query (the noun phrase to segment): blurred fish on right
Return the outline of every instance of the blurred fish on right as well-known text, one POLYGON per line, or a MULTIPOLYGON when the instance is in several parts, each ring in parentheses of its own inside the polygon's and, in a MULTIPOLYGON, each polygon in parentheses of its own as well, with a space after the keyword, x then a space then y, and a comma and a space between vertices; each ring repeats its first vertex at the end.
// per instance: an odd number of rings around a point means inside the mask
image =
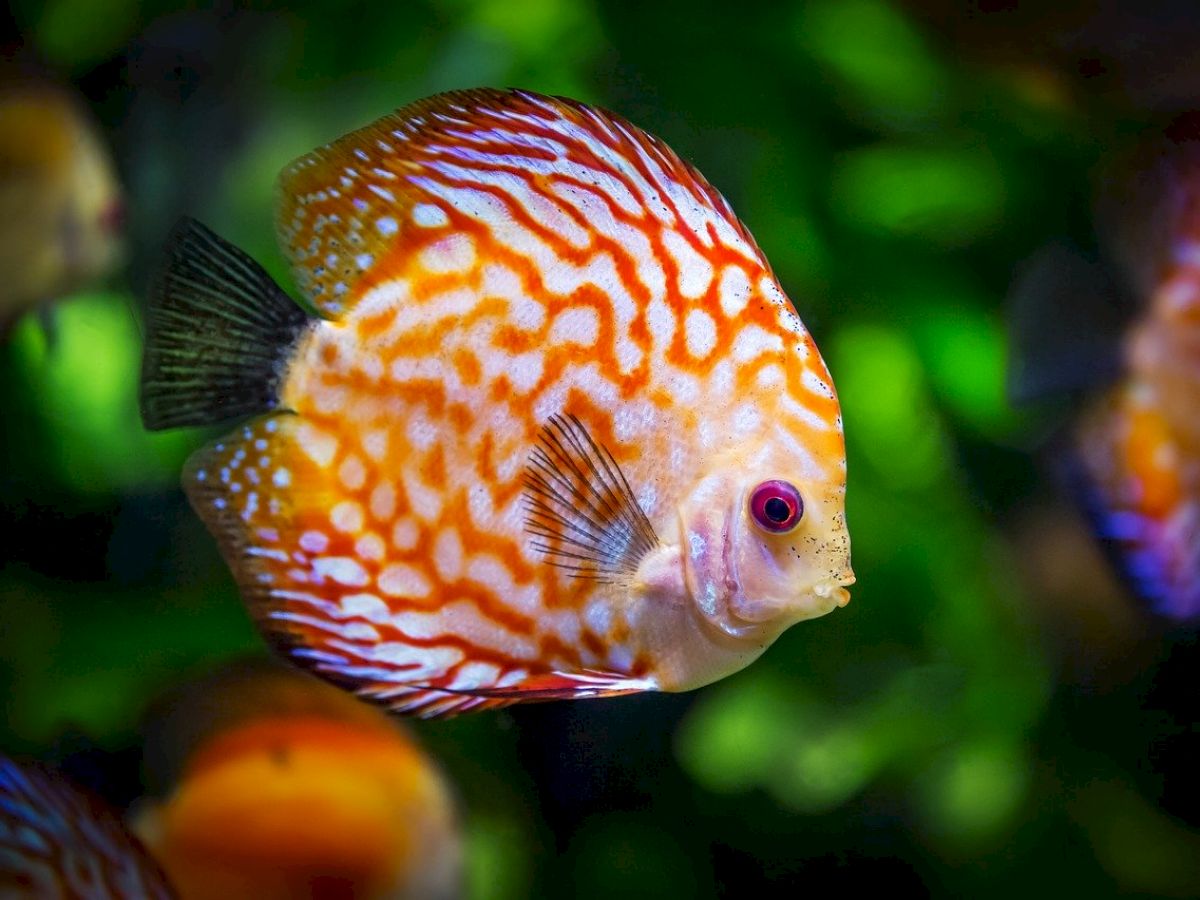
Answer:
POLYGON ((144 756, 148 795, 134 816, 134 829, 168 874, 181 900, 450 900, 463 895, 460 828, 450 788, 436 766, 398 721, 310 675, 269 660, 249 659, 230 664, 173 692, 149 715, 144 756))
POLYGON ((1068 428, 1054 444, 1060 470, 1132 590, 1154 613, 1173 620, 1200 620, 1200 113, 1184 113, 1105 171, 1096 210, 1101 259, 1092 261, 1061 245, 1041 250, 1015 281, 1010 298, 1012 356, 1008 389, 1015 404, 1073 394, 1080 402, 1068 428))
POLYGON ((1092 0, 1086 3, 1021 3, 1016 0, 977 0, 967 3, 956 0, 900 0, 909 14, 942 41, 948 52, 983 68, 1005 73, 1032 95, 1059 103, 1138 115, 1148 110, 1171 114, 1189 108, 1200 94, 1200 57, 1193 51, 1200 38, 1200 20, 1193 0, 1092 0))

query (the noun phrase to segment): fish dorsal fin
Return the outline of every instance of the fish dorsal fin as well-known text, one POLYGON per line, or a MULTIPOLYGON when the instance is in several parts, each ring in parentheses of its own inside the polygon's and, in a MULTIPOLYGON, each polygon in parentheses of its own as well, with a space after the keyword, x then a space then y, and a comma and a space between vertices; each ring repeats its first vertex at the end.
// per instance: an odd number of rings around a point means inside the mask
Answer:
POLYGON ((336 319, 363 294, 362 287, 388 280, 399 262, 410 258, 429 241, 459 232, 481 233, 537 259, 537 241, 586 253, 604 239, 621 241, 628 228, 647 230, 649 225, 675 234, 667 249, 684 260, 716 245, 764 269, 766 265, 753 240, 718 192, 665 144, 615 115, 573 101, 525 92, 481 89, 441 94, 403 108, 298 159, 281 173, 276 222, 279 236, 299 287, 324 315, 336 319))

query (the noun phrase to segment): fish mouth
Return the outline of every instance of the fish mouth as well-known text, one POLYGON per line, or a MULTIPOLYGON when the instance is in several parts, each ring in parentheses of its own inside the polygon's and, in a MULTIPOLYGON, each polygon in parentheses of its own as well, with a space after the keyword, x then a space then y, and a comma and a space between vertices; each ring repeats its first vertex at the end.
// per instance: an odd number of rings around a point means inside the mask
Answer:
POLYGON ((856 580, 847 557, 841 565, 835 565, 826 577, 799 589, 782 594, 774 592, 752 596, 747 594, 740 568, 746 561, 737 554, 735 517, 708 517, 705 527, 692 529, 681 508, 678 513, 682 539, 680 549, 684 585, 697 610, 709 625, 734 638, 758 640, 764 629, 785 628, 797 622, 822 616, 849 603, 850 595, 847 589, 856 580))
POLYGON ((822 582, 813 588, 813 593, 820 597, 832 597, 839 608, 844 608, 850 601, 850 595, 847 588, 856 583, 856 575, 847 563, 843 571, 834 579, 822 582))
POLYGON ((855 579, 852 573, 848 579, 843 578, 836 581, 823 581, 814 586, 811 592, 814 596, 823 600, 831 599, 838 608, 844 608, 850 601, 850 594, 846 587, 854 583, 855 579))
POLYGON ((739 624, 739 631, 772 621, 786 622, 785 626, 823 616, 835 609, 847 606, 851 598, 847 588, 855 582, 854 574, 848 569, 836 577, 820 580, 805 590, 783 597, 777 596, 765 597, 753 602, 749 601, 741 591, 730 597, 729 613, 739 624), (732 605, 740 600, 739 606, 732 605))

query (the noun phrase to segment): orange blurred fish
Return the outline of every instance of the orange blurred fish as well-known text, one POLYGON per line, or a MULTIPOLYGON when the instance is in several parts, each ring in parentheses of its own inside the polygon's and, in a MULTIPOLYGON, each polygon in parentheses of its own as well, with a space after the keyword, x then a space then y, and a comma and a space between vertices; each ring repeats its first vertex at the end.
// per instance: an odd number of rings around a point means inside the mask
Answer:
POLYGON ((456 898, 462 894, 459 829, 450 792, 435 766, 393 719, 330 686, 297 671, 257 661, 227 667, 177 693, 151 723, 145 754, 148 780, 162 796, 141 805, 134 828, 160 862, 183 900, 294 900, 328 898, 367 900, 456 898))
POLYGON ((0 897, 38 900, 123 900, 130 898, 169 898, 174 896, 164 876, 135 837, 127 831, 117 816, 97 799, 77 789, 56 773, 34 766, 21 765, 0 756, 0 897))
POLYGON ((1138 595, 1157 613, 1180 620, 1200 618, 1200 114, 1185 114, 1110 170, 1099 206, 1100 230, 1105 240, 1106 263, 1093 267, 1061 254, 1043 258, 1018 291, 1018 314, 1031 322, 1017 339, 1023 370, 1013 378, 1020 396, 1031 398, 1048 392, 1046 388, 1093 389, 1072 428, 1070 457, 1077 463, 1070 471, 1099 536, 1116 552, 1117 562, 1138 595), (1067 345, 1077 382, 1050 358, 1059 354, 1067 345), (1047 349, 1040 358, 1024 349, 1037 340, 1047 349), (1105 374, 1114 376, 1110 385, 1094 390, 1105 374))
POLYGON ((0 273, 0 334, 25 313, 102 278, 114 269, 121 257, 124 209, 121 191, 109 153, 82 106, 66 92, 34 81, 0 85, 0 273))
POLYGON ((852 576, 844 515, 845 459, 839 404, 820 354, 753 240, 716 190, 661 142, 611 114, 575 102, 516 91, 479 90, 446 94, 413 104, 296 161, 283 172, 276 223, 299 285, 320 316, 302 311, 252 260, 197 223, 184 221, 169 239, 166 265, 150 297, 142 389, 143 418, 149 428, 207 424, 245 414, 259 417, 194 455, 183 476, 189 498, 215 535, 260 626, 297 661, 395 709, 433 716, 530 700, 693 689, 747 666, 788 626, 846 604, 852 576))

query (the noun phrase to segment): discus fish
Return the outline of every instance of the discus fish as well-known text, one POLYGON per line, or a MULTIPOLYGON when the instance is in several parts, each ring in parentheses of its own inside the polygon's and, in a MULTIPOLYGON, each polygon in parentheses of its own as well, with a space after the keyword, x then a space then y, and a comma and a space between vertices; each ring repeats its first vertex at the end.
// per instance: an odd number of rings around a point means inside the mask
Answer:
POLYGON ((123 900, 127 898, 169 898, 174 896, 164 875, 135 837, 127 831, 117 816, 97 799, 77 789, 54 772, 0 757, 0 897, 39 900, 123 900))
POLYGON ((1030 278, 1021 303, 1026 312, 1060 306, 1055 325, 1046 327, 1044 311, 1036 328, 1077 348, 1066 355, 1088 363, 1075 371, 1113 374, 1112 384, 1098 385, 1085 375, 1073 384, 1069 376, 1055 376, 1049 357, 1027 364, 1022 395, 1036 397, 1042 384, 1092 390, 1070 429, 1067 474, 1101 538, 1111 550, 1134 592, 1156 613, 1179 621, 1200 617, 1200 157, 1200 119, 1194 114, 1177 118, 1169 128, 1126 159, 1108 179, 1099 204, 1100 230, 1105 242, 1104 260, 1090 267, 1077 263, 1057 267, 1059 289, 1044 291, 1047 281, 1030 278), (1060 308, 1072 309, 1076 321, 1066 322, 1060 308))
POLYGON ((714 188, 664 144, 614 115, 579 103, 518 91, 478 90, 445 94, 412 104, 296 161, 282 173, 276 226, 298 284, 318 315, 301 310, 251 259, 196 222, 183 221, 168 240, 166 264, 150 295, 141 399, 148 428, 208 424, 244 414, 258 417, 195 454, 183 473, 186 492, 218 541, 262 630, 294 660, 396 710, 433 716, 533 700, 689 690, 742 669, 792 624, 845 605, 853 578, 844 513, 845 453, 838 400, 820 353, 748 232, 714 188))
POLYGON ((145 750, 147 781, 158 796, 142 802, 133 826, 185 900, 300 900, 304 898, 454 898, 462 895, 461 848, 458 825, 448 786, 434 765, 396 721, 331 686, 291 668, 256 660, 226 667, 175 692, 150 719, 145 750))
POLYGON ((0 88, 0 224, 0 322, 1 334, 24 313, 92 283, 109 273, 119 263, 122 247, 124 201, 111 159, 95 127, 77 101, 65 92, 39 83, 10 85, 0 88))

